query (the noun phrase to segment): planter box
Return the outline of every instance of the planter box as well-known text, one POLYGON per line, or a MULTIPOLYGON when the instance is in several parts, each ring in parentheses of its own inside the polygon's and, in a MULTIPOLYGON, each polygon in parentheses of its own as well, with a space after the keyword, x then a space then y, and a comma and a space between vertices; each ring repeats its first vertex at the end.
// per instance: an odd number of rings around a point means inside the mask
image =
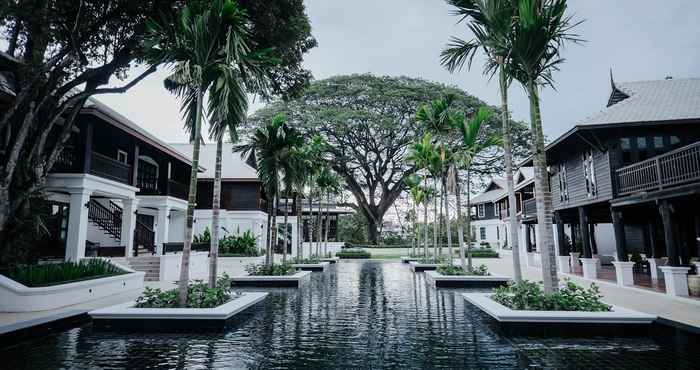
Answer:
POLYGON ((83 303, 109 296, 142 289, 145 273, 135 271, 125 266, 110 262, 122 270, 128 272, 125 274, 112 276, 80 281, 44 287, 28 287, 4 276, 0 275, 0 312, 27 312, 49 310, 83 303))
POLYGON ((222 329, 228 326, 230 319, 240 314, 245 310, 264 300, 269 293, 257 292, 246 292, 225 304, 214 308, 135 308, 135 301, 87 312, 92 318, 95 327, 100 329, 121 330, 147 330, 166 331, 186 329, 222 329))
POLYGON ((310 281, 311 271, 299 271, 293 275, 281 276, 253 276, 249 275, 243 276, 235 276, 231 278, 232 285, 237 286, 262 287, 299 287, 310 281))
POLYGON ((408 263, 412 261, 418 261, 418 258, 414 257, 402 256, 401 259, 402 263, 408 263))
POLYGON ((507 277, 490 275, 491 276, 461 275, 444 275, 435 271, 426 271, 425 275, 428 282, 436 287, 452 287, 475 288, 492 288, 506 285, 511 279, 507 277))
POLYGON ((413 272, 419 272, 423 271, 436 270, 439 265, 440 264, 432 264, 420 263, 416 261, 410 261, 409 263, 410 267, 413 272))
POLYGON ((656 320, 656 316, 635 311, 612 305, 612 311, 606 312, 558 311, 545 311, 513 310, 491 299, 491 293, 464 293, 463 298, 492 317, 498 329, 508 335, 565 336, 629 336, 648 335, 652 323, 656 320))
POLYGON ((341 259, 338 257, 331 257, 327 258, 320 258, 320 261, 325 262, 329 262, 330 264, 334 264, 338 262, 341 259))
POLYGON ((300 264, 292 264, 292 266, 300 270, 304 271, 308 271, 325 272, 328 267, 329 267, 330 263, 331 262, 318 262, 320 263, 300 264))

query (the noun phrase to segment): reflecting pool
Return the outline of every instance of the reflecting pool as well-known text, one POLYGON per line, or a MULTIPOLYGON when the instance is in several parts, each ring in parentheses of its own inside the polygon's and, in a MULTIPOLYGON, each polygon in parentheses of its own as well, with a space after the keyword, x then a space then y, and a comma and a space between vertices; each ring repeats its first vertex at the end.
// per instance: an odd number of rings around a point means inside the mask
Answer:
POLYGON ((652 338, 596 338, 582 339, 560 338, 508 338, 498 335, 488 323, 488 317, 461 298, 462 289, 433 289, 426 284, 422 273, 413 274, 406 265, 396 262, 363 261, 353 262, 342 261, 325 273, 314 273, 311 283, 299 289, 264 289, 271 293, 267 300, 225 332, 180 333, 160 334, 97 332, 89 324, 0 350, 0 369, 66 368, 71 369, 209 368, 234 369, 439 369, 511 369, 534 368, 571 369, 649 369, 696 368, 700 362, 696 342, 682 335, 659 334, 652 338))

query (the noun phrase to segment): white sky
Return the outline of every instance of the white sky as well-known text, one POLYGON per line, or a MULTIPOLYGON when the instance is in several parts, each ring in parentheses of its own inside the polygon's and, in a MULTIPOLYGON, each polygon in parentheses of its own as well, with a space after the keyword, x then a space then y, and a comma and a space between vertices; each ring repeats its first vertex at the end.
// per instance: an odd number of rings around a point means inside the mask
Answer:
MULTIPOLYGON (((700 33, 697 22, 700 17, 700 0, 569 0, 570 7, 579 19, 586 19, 577 31, 589 42, 582 45, 571 45, 562 54, 568 59, 556 76, 557 92, 547 88, 541 97, 545 132, 552 140, 579 121, 604 108, 610 90, 609 71, 612 67, 616 81, 628 81, 661 79, 669 75, 675 78, 700 77, 700 33)), ((318 80, 334 75, 370 72, 377 75, 405 75, 456 85, 490 104, 497 105, 499 101, 496 81, 489 83, 481 74, 481 60, 477 58, 473 70, 451 75, 439 65, 439 53, 451 35, 470 38, 464 25, 456 25, 457 18, 448 14, 451 8, 442 0, 306 0, 306 6, 319 46, 306 56, 305 64, 318 80)), ((167 142, 184 142, 187 137, 183 131, 177 100, 161 87, 166 71, 159 71, 123 95, 104 96, 100 99, 167 142)), ((511 109, 516 119, 528 120, 528 102, 519 85, 511 88, 511 109)))

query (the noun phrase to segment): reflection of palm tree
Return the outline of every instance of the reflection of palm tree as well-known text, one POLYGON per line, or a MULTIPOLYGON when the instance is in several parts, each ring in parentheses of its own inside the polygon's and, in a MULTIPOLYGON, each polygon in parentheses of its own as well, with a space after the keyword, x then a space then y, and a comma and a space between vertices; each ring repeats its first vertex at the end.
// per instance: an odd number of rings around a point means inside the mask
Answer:
POLYGON ((456 7, 455 15, 461 16, 460 21, 469 21, 468 25, 474 36, 472 40, 467 41, 457 38, 452 38, 447 48, 441 53, 442 63, 451 73, 467 64, 470 68, 474 56, 479 49, 483 50, 487 57, 484 74, 491 76, 498 71, 501 100, 501 116, 503 131, 503 146, 505 169, 506 186, 508 197, 510 234, 513 256, 514 280, 521 280, 521 272, 518 248, 516 196, 514 191, 512 146, 510 122, 508 115, 508 97, 507 90, 510 82, 504 67, 510 51, 510 37, 514 15, 517 11, 517 0, 447 0, 450 4, 456 7))
POLYGON ((269 265, 273 264, 273 247, 277 245, 276 218, 281 184, 280 175, 288 164, 294 148, 300 146, 303 140, 299 132, 285 124, 285 118, 284 114, 277 114, 269 124, 256 130, 248 143, 235 146, 234 151, 239 152, 244 156, 255 154, 258 176, 267 194, 272 197, 268 207, 270 222, 270 237, 267 243, 266 262, 269 265))
POLYGON ((552 72, 557 70, 564 60, 560 55, 560 49, 566 41, 579 42, 579 37, 570 31, 581 22, 573 22, 572 16, 566 14, 567 4, 566 0, 518 0, 518 17, 513 23, 513 30, 510 41, 510 58, 506 60, 509 76, 519 81, 526 90, 530 103, 531 125, 535 191, 540 248, 542 255, 542 267, 544 290, 547 293, 558 290, 558 281, 552 223, 552 209, 545 151, 545 145, 540 108, 539 86, 553 85, 552 72))
POLYGON ((428 254, 428 199, 430 195, 428 187, 428 175, 432 174, 432 170, 435 166, 435 162, 437 158, 436 150, 429 133, 426 133, 420 141, 412 146, 408 157, 406 158, 410 161, 413 162, 416 167, 421 170, 424 184, 424 188, 426 192, 426 198, 424 204, 424 257, 427 258, 428 254))
POLYGON ((145 42, 146 48, 146 59, 153 64, 174 64, 174 71, 165 81, 165 86, 180 97, 182 101, 182 109, 193 143, 192 165, 189 188, 188 206, 186 216, 185 236, 179 281, 179 302, 182 307, 186 304, 189 278, 189 262, 193 232, 194 209, 196 201, 197 179, 199 165, 200 139, 204 94, 208 93, 210 118, 220 123, 232 118, 234 122, 239 122, 239 118, 244 115, 247 107, 247 100, 241 80, 244 68, 252 67, 251 71, 256 72, 255 63, 250 63, 258 57, 255 53, 251 53, 247 45, 247 20, 244 10, 232 1, 215 0, 205 9, 195 9, 185 5, 178 20, 164 24, 150 22, 145 42))

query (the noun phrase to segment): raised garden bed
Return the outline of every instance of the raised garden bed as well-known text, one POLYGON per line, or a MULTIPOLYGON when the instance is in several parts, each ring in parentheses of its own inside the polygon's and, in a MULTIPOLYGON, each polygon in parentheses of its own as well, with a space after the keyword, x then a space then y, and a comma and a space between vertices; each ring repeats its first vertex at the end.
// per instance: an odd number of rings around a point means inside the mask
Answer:
POLYGON ((401 259, 402 263, 408 263, 412 261, 418 261, 419 259, 418 257, 402 256, 401 255, 401 259))
POLYGON ((338 262, 340 259, 341 258, 337 257, 338 256, 334 257, 320 258, 320 261, 325 262, 329 262, 330 264, 334 264, 338 262))
POLYGON ((299 271, 291 275, 276 275, 272 276, 266 275, 253 275, 237 276, 231 277, 231 282, 233 286, 264 287, 299 287, 310 281, 311 271, 299 271))
POLYGON ((363 250, 346 250, 348 249, 341 251, 336 253, 336 257, 338 257, 341 259, 367 259, 371 258, 371 253, 368 252, 363 250))
POLYGON ((506 285, 510 280, 510 278, 502 276, 486 275, 444 275, 436 271, 425 271, 426 280, 435 287, 452 287, 475 288, 491 288, 506 285))
POLYGON ((222 305, 212 308, 141 308, 135 307, 137 303, 133 301, 88 312, 92 318, 95 327, 99 329, 120 330, 141 330, 174 331, 186 329, 222 329, 231 324, 233 318, 242 314, 247 309, 264 300, 268 294, 263 292, 245 292, 238 295, 232 295, 233 299, 222 305))
POLYGON ((656 320, 656 316, 635 311, 612 305, 610 311, 595 312, 587 311, 555 311, 515 310, 505 306, 493 300, 490 293, 464 293, 463 298, 493 318, 492 322, 503 334, 518 336, 629 336, 647 335, 652 323, 656 320))
POLYGON ((304 271, 308 271, 325 272, 329 266, 331 262, 322 262, 320 261, 316 263, 306 263, 292 264, 292 266, 300 270, 304 271))
POLYGON ((440 264, 438 263, 423 263, 416 261, 410 261, 409 263, 410 267, 413 272, 419 272, 432 270, 436 270, 437 268, 440 264))

